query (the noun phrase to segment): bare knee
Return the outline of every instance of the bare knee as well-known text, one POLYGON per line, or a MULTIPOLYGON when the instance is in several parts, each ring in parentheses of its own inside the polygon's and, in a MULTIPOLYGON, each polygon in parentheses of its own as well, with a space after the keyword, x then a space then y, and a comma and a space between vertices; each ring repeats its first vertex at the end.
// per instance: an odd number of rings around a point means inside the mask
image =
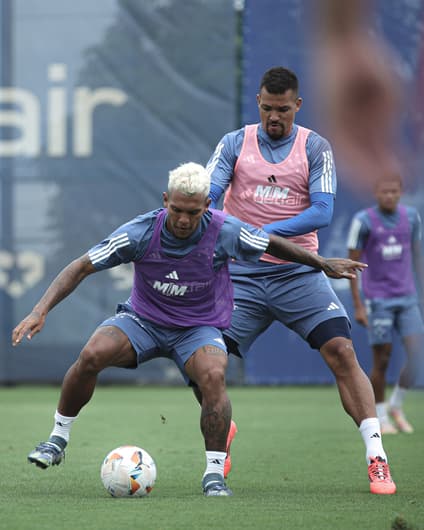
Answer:
POLYGON ((383 357, 380 357, 374 361, 374 367, 380 371, 385 372, 386 372, 388 367, 389 361, 389 357, 387 356, 383 357))
POLYGON ((202 395, 205 399, 214 394, 218 391, 222 391, 225 386, 225 370, 223 366, 215 366, 210 368, 199 376, 198 385, 202 395))
POLYGON ((89 342, 89 343, 85 345, 80 354, 76 364, 81 371, 92 374, 97 374, 106 367, 105 364, 104 357, 101 350, 94 344, 89 342))
POLYGON ((206 402, 219 401, 225 391, 225 373, 228 362, 228 357, 225 351, 214 346, 206 346, 196 351, 188 360, 185 365, 186 372, 190 379, 196 383, 199 389, 196 395, 201 397, 201 401, 202 407, 206 402))
POLYGON ((374 367, 380 371, 386 371, 388 367, 390 359, 391 353, 391 345, 376 345, 373 347, 374 361, 374 367))
POLYGON ((341 337, 332 339, 325 344, 324 344, 320 351, 329 368, 332 370, 336 377, 345 377, 350 375, 352 371, 359 367, 359 366, 352 342, 348 339, 341 337))
POLYGON ((124 367, 128 368, 137 367, 136 354, 127 336, 119 329, 113 326, 105 326, 97 329, 82 350, 76 364, 78 368, 86 373, 96 374, 107 367, 124 367))

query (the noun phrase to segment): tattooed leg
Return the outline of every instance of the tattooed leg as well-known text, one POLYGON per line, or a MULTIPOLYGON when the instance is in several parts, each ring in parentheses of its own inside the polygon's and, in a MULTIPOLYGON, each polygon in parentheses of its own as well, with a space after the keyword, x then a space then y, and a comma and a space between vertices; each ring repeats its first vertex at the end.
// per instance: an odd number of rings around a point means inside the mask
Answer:
POLYGON ((214 346, 205 346, 196 351, 186 364, 186 370, 190 378, 197 383, 202 396, 201 409, 201 421, 200 419, 201 430, 205 440, 205 447, 207 451, 226 451, 226 441, 231 419, 231 404, 227 395, 225 381, 225 372, 228 360, 226 352, 219 348, 214 346))

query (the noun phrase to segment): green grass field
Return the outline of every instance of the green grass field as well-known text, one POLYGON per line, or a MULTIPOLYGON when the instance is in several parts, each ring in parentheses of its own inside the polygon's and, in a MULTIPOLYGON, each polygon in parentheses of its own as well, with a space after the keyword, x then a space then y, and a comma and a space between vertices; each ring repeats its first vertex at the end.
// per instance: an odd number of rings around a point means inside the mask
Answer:
POLYGON ((228 483, 235 493, 232 498, 203 498, 200 484, 205 464, 204 448, 199 429, 199 408, 189 389, 178 387, 100 386, 74 425, 65 463, 51 469, 41 470, 27 463, 26 454, 50 433, 59 391, 57 387, 18 387, 0 389, 0 446, 2 466, 0 476, 0 528, 7 530, 99 529, 110 530, 134 528, 156 530, 189 529, 333 529, 354 530, 424 529, 424 391, 412 391, 408 396, 405 409, 417 429, 413 435, 386 436, 385 444, 399 492, 393 496, 373 496, 369 491, 363 443, 358 430, 342 409, 335 387, 260 387, 228 388, 239 430, 232 447, 233 467, 228 483), (107 452, 122 443, 144 446, 156 460, 158 475, 155 487, 149 497, 137 499, 113 499, 104 489, 99 476, 100 465, 107 452))

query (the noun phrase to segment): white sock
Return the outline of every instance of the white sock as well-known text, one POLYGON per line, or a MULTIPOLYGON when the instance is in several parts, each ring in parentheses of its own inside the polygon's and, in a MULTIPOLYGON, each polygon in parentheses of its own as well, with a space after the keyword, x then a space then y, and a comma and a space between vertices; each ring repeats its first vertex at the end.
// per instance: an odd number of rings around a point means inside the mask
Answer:
POLYGON ((376 403, 376 409, 378 418, 380 422, 388 422, 390 421, 388 417, 387 409, 387 405, 386 402, 379 402, 381 403, 376 403))
POLYGON ((380 426, 378 418, 365 418, 361 423, 359 427, 360 432, 364 441, 366 448, 366 460, 368 465, 370 462, 370 457, 375 457, 379 456, 387 462, 387 457, 383 448, 381 434, 380 426))
POLYGON ((223 478, 224 474, 224 465, 226 456, 226 452, 212 451, 206 451, 206 469, 204 475, 211 473, 220 474, 223 478))
POLYGON ((402 409, 403 402, 407 391, 407 390, 408 389, 399 387, 397 384, 394 388, 390 398, 389 403, 390 408, 401 409, 402 409))
POLYGON ((70 436, 70 432, 72 424, 77 417, 67 417, 62 415, 56 411, 54 416, 55 420, 54 428, 50 435, 50 437, 54 436, 58 436, 64 439, 68 443, 70 436))

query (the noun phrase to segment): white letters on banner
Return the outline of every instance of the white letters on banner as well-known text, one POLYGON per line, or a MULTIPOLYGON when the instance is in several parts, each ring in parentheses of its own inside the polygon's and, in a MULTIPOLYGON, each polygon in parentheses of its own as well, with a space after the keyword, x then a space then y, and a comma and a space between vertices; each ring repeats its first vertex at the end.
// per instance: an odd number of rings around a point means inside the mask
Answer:
MULTIPOLYGON (((0 127, 10 127, 16 131, 12 138, 0 138, 0 156, 7 157, 19 156, 30 157, 38 157, 42 151, 41 141, 42 131, 42 122, 46 122, 46 139, 45 154, 49 157, 64 157, 67 153, 67 123, 70 118, 72 129, 72 154, 76 157, 90 157, 93 152, 93 116, 95 108, 101 105, 123 106, 128 99, 126 93, 119 89, 111 87, 99 87, 94 89, 84 86, 78 86, 73 90, 72 99, 72 108, 68 109, 66 87, 56 85, 47 89, 47 98, 44 121, 39 98, 30 91, 22 88, 0 87, 0 127)), ((53 83, 63 83, 67 76, 67 66, 62 63, 50 64, 48 70, 48 80, 53 83)))

